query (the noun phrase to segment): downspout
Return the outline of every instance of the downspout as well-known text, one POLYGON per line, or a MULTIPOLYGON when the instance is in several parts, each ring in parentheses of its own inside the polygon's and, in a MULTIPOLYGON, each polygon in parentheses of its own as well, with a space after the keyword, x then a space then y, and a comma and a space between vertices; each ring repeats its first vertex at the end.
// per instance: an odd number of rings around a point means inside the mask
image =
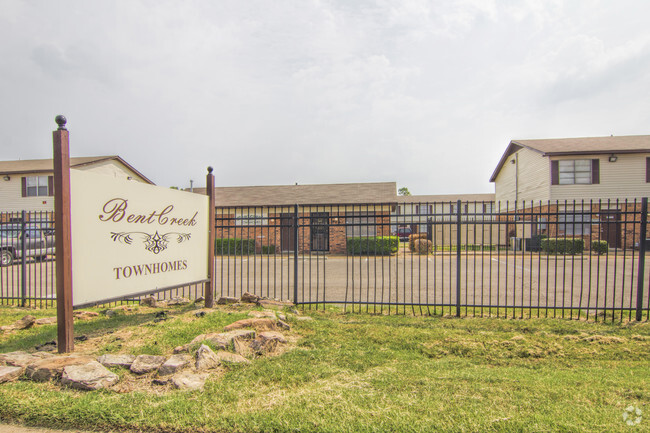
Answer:
POLYGON ((518 152, 516 152, 515 155, 515 206, 518 201, 518 183, 519 177, 518 158, 518 152))

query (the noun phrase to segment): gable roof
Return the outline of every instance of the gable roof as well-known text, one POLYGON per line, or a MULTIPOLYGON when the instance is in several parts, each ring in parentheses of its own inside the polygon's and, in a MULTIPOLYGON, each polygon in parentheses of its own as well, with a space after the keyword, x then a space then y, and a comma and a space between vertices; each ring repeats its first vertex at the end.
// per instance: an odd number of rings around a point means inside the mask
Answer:
MULTIPOLYGON (((44 173, 53 172, 53 159, 37 159, 34 160, 0 161, 0 174, 38 173, 44 173)), ((116 160, 150 184, 154 184, 153 182, 120 157, 115 154, 110 156, 82 157, 74 157, 70 158, 70 168, 77 168, 98 163, 103 161, 116 160)))
MULTIPOLYGON (((396 182, 379 182, 374 183, 321 184, 303 185, 251 186, 229 187, 215 187, 215 198, 216 206, 224 207, 231 206, 243 206, 286 205, 299 204, 304 205, 394 203, 396 202, 396 182)), ((194 188, 194 192, 205 194, 205 188, 194 188)))
POLYGON ((586 155, 609 154, 616 153, 620 154, 627 153, 650 153, 650 135, 639 135, 635 136, 621 136, 545 139, 521 140, 512 140, 507 147, 489 181, 494 182, 498 174, 510 155, 522 148, 526 148, 537 152, 546 157, 566 155, 586 155))

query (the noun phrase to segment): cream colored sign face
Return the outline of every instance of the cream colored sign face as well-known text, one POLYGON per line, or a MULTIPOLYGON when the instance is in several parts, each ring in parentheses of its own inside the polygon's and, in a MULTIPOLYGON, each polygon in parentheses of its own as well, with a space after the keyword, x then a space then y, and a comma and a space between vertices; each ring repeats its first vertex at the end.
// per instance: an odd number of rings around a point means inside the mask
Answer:
POLYGON ((77 170, 71 170, 71 214, 72 236, 73 302, 76 306, 128 296, 207 279, 208 217, 208 197, 137 182, 122 180, 77 170))

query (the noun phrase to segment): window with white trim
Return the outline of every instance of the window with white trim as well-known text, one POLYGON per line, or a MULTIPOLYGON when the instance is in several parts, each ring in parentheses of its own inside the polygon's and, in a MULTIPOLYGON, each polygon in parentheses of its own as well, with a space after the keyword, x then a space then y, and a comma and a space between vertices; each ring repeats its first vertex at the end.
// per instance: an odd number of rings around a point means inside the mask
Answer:
POLYGON ((592 161, 589 159, 584 159, 582 160, 560 160, 558 165, 559 171, 559 184, 592 184, 592 161))
POLYGON ((29 176, 25 178, 26 186, 26 197, 43 196, 49 196, 48 176, 29 176))

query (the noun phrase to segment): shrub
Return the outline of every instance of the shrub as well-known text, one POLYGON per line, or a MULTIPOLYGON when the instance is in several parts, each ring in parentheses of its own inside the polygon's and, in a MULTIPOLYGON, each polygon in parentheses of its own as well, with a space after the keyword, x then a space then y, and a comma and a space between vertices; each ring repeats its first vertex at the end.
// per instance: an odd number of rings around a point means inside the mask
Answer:
POLYGON ((608 242, 603 240, 599 240, 601 241, 592 241, 591 244, 591 250, 599 255, 608 253, 608 242))
POLYGON ((541 240, 541 247, 542 251, 551 254, 581 254, 584 250, 584 240, 580 238, 547 238, 541 240))
POLYGON ((426 239, 427 237, 427 233, 416 233, 409 235, 409 248, 411 252, 415 252, 415 241, 418 239, 426 239))
POLYGON ((416 239, 414 243, 414 248, 416 253, 421 254, 427 254, 432 252, 433 248, 432 242, 426 239, 416 239))
POLYGON ((255 250, 255 241, 252 239, 230 238, 217 238, 215 241, 215 254, 220 255, 246 255, 253 254, 255 250))
POLYGON ((276 252, 276 246, 274 245, 262 245, 261 248, 261 253, 264 254, 275 254, 276 252))
POLYGON ((396 236, 380 236, 376 237, 352 237, 347 239, 347 250, 348 254, 384 255, 390 255, 397 252, 399 243, 399 238, 396 236))

